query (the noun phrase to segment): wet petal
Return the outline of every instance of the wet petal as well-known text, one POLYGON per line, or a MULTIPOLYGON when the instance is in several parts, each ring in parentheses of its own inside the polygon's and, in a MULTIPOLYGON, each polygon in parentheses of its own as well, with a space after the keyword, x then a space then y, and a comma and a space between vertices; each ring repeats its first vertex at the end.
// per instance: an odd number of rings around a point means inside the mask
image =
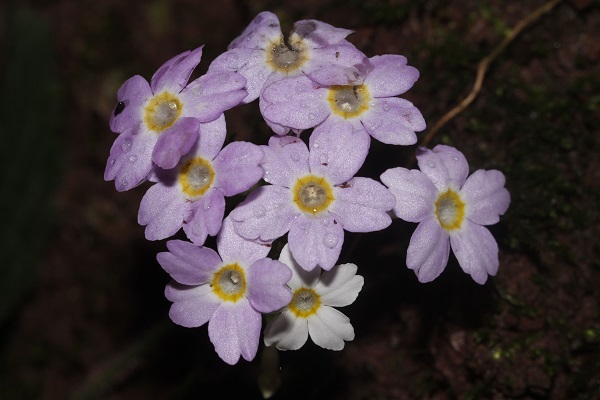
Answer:
POLYGON ((305 41, 311 44, 311 47, 320 47, 337 44, 343 41, 347 36, 353 32, 352 30, 338 28, 326 23, 316 20, 302 20, 294 23, 290 36, 297 35, 305 41))
POLYGON ((419 110, 410 102, 403 99, 391 97, 392 98, 374 99, 369 111, 360 117, 365 130, 376 139, 385 144, 402 145, 411 145, 417 143, 417 137, 415 133, 425 129, 425 121, 419 110))
POLYGON ((433 213, 435 203, 438 191, 427 176, 418 170, 410 170, 400 167, 386 170, 381 176, 381 180, 389 189, 396 199, 396 205, 393 210, 398 217, 406 221, 413 222, 419 222, 433 213))
POLYGON ((328 270, 332 268, 338 260, 344 238, 343 226, 328 215, 320 218, 308 217, 301 214, 294 222, 291 226, 288 236, 289 248, 294 258, 303 269, 308 270, 312 270, 318 266, 323 269, 328 270))
POLYGON ((510 195, 507 189, 504 187, 505 181, 504 175, 499 171, 495 170, 478 170, 468 177, 460 191, 461 196, 465 201, 467 205, 467 218, 475 223, 483 225, 490 225, 499 222, 499 216, 505 213, 510 203, 510 195))
POLYGON ((240 236, 238 234, 234 228, 231 218, 228 217, 223 220, 223 224, 220 232, 217 238, 217 247, 223 261, 227 263, 238 262, 242 268, 249 268, 254 262, 267 256, 270 250, 270 246, 247 240, 240 236))
POLYGON ((115 180, 116 191, 125 191, 133 188, 146 181, 152 169, 152 164, 151 155, 156 143, 157 139, 156 135, 145 131, 134 135, 130 130, 119 135, 116 139, 111 148, 104 175, 106 181, 115 180))
POLYGON ((185 220, 183 224, 183 228, 186 235, 195 245, 203 245, 208 235, 215 236, 221 228, 225 207, 225 200, 223 194, 220 190, 213 188, 202 197, 194 202, 193 213, 190 218, 185 220))
POLYGON ((488 274, 494 276, 497 272, 499 264, 498 253, 498 247, 494 238, 487 228, 468 221, 464 221, 462 229, 454 234, 450 237, 451 245, 454 253, 463 271, 471 276, 477 283, 482 284, 486 282, 488 274))
POLYGON ((387 212, 395 206, 396 200, 392 193, 385 188, 382 184, 369 178, 355 177, 342 185, 334 187, 334 194, 335 200, 330 207, 330 212, 335 215, 345 230, 352 232, 368 232, 380 230, 385 228, 391 224, 391 219, 387 212))
POLYGON ((144 114, 143 105, 153 96, 148 82, 143 77, 136 75, 125 81, 118 91, 117 96, 117 103, 111 114, 110 121, 110 129, 116 133, 121 133, 127 131, 136 131, 140 129, 140 125, 144 114))
POLYGON ((181 299, 182 293, 174 294, 181 291, 171 284, 167 287, 171 294, 171 300, 174 297, 180 297, 171 306, 169 312, 169 316, 174 323, 189 328, 201 326, 210 320, 220 303, 220 301, 213 295, 209 285, 203 285, 195 287, 187 287, 186 297, 181 299))
POLYGON ((328 178, 334 186, 350 180, 363 164, 369 151, 370 138, 361 131, 355 131, 350 123, 341 122, 332 126, 320 127, 315 129, 309 140, 310 152, 309 161, 311 173, 328 178))
POLYGON ((196 118, 180 118, 176 123, 160 135, 152 153, 152 161, 159 167, 165 169, 169 169, 173 168, 179 163, 180 157, 190 151, 198 139, 200 123, 196 118))
POLYGON ((449 185, 453 185, 458 189, 464 184, 469 172, 468 164, 463 154, 455 148, 444 145, 437 145, 433 150, 425 149, 421 149, 417 154, 417 159, 419 167, 423 173, 425 173, 439 190, 445 190, 449 185))
POLYGON ((238 48, 257 49, 263 49, 274 39, 281 37, 282 35, 279 21, 276 15, 271 12, 265 11, 258 14, 243 31, 242 34, 232 41, 228 47, 228 49, 238 48))
POLYGON ((203 247, 199 247, 191 243, 179 240, 172 240, 167 243, 168 252, 162 252, 157 254, 157 260, 163 269, 177 282, 186 285, 199 285, 208 282, 211 278, 216 269, 221 263, 221 259, 215 251, 209 248, 203 247))
POLYGON ((251 143, 238 141, 231 143, 223 149, 215 159, 214 164, 216 179, 215 186, 220 188, 226 196, 233 196, 249 189, 263 177, 264 171, 260 164, 263 159, 263 152, 260 147, 251 143))
POLYGON ((417 227, 411 238, 407 252, 407 267, 415 271, 419 281, 423 283, 431 281, 438 277, 445 268, 448 261, 450 246, 448 235, 440 226, 435 217, 431 216, 423 220, 417 227))
POLYGON ((369 59, 373 66, 372 70, 368 74, 364 82, 368 87, 370 92, 373 97, 391 97, 399 95, 405 92, 411 88, 419 77, 419 71, 415 68, 407 65, 407 60, 405 56, 386 54, 388 55, 375 56, 369 59))
POLYGON ((262 146, 264 157, 261 166, 265 170, 263 180, 274 185, 290 188, 295 184, 297 178, 310 173, 308 161, 309 153, 307 148, 300 138, 289 136, 280 137, 272 136, 269 140, 269 146, 262 146))
POLYGON ((249 240, 259 240, 265 242, 269 242, 284 235, 290 228, 290 226, 299 213, 290 200, 291 197, 289 189, 279 186, 270 185, 260 187, 250 193, 251 194, 230 213, 231 217, 234 222, 235 228, 239 235, 249 240))
POLYGON ((143 226, 146 226, 145 233, 146 240, 158 240, 167 238, 175 234, 181 227, 190 210, 190 206, 180 194, 179 190, 175 187, 165 186, 159 182, 148 189, 141 202, 138 214, 138 223, 143 226))

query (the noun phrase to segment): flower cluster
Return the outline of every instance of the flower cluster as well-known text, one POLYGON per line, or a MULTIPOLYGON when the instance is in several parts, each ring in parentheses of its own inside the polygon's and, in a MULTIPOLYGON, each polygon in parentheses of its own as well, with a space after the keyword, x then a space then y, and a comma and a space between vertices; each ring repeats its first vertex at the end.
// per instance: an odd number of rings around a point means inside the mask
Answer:
POLYGON ((467 179, 469 167, 461 152, 445 145, 422 151, 417 156, 421 171, 391 168, 377 180, 356 175, 368 156, 371 137, 385 144, 412 145, 418 142, 416 133, 425 129, 424 117, 412 103, 399 97, 413 86, 420 74, 402 55, 384 55, 368 58, 345 39, 352 32, 313 20, 297 21, 288 37, 283 36, 276 15, 262 11, 209 67, 207 73, 189 83, 191 74, 201 60, 202 47, 176 56, 159 68, 149 83, 138 75, 127 80, 118 91, 117 102, 110 119, 110 128, 118 135, 110 151, 104 179, 114 180, 117 191, 129 190, 145 182, 152 183, 141 201, 138 218, 148 240, 169 239, 181 229, 189 241, 173 240, 167 242, 168 252, 159 253, 156 260, 172 278, 164 295, 173 302, 169 314, 174 323, 192 328, 208 323, 208 333, 218 355, 228 364, 255 358, 260 339, 263 314, 274 314, 264 332, 264 344, 283 350, 299 349, 310 336, 315 345, 338 351, 355 335, 348 318, 334 308, 353 304, 364 283, 355 264, 337 265, 344 242, 344 232, 372 232, 384 229, 392 223, 391 215, 419 224, 408 248, 407 264, 423 283, 435 279, 446 266, 451 245, 462 268, 481 285, 498 270, 498 245, 484 225, 495 224, 508 207, 510 199, 499 171, 477 171, 467 179), (265 122, 275 133, 265 145, 234 141, 225 145, 227 133, 224 111, 256 99, 265 122), (251 190, 245 198, 225 217, 226 198, 251 190), (277 260, 267 257, 280 246, 271 244, 288 239, 277 260), (208 236, 216 236, 217 251, 204 245, 208 236))

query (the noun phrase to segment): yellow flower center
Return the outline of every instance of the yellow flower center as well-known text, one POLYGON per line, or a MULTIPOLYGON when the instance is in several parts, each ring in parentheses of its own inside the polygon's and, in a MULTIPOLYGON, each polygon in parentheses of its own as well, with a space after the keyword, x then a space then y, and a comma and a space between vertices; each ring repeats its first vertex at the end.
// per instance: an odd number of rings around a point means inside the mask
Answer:
POLYGON ((465 204, 458 193, 451 189, 448 189, 447 191, 439 195, 439 196, 435 203, 435 215, 442 228, 448 231, 452 231, 458 229, 460 229, 464 220, 465 212, 465 204))
POLYGON ((307 175, 297 180, 293 190, 294 195, 293 200, 301 211, 315 215, 327 209, 334 199, 332 188, 325 178, 312 175, 307 175))
POLYGON ((289 46, 285 44, 283 38, 271 42, 269 46, 267 46, 266 61, 268 65, 270 65, 273 70, 286 73, 294 71, 300 68, 308 59, 306 47, 301 38, 296 34, 291 34, 289 41, 289 46))
POLYGON ((211 186, 214 180, 215 174, 210 162, 200 157, 188 160, 180 167, 179 174, 179 182, 184 193, 190 197, 198 197, 203 195, 211 186))
POLYGON ((337 85, 329 88, 327 100, 328 99, 332 112, 346 119, 357 117, 367 110, 369 109, 369 104, 371 97, 366 86, 362 85, 356 86, 351 86, 347 85, 341 86, 337 85))
POLYGON ((183 107, 183 103, 174 95, 166 91, 165 91, 153 97, 145 108, 144 120, 149 130, 157 132, 161 132, 172 126, 175 121, 180 117, 183 107))
POLYGON ((321 304, 320 296, 311 288, 302 288, 297 290, 293 293, 293 297, 291 302, 289 306, 290 311, 296 315, 297 317, 306 318, 316 313, 319 308, 321 304))
POLYGON ((213 291, 222 301, 236 302, 243 297, 246 291, 246 281, 244 272, 240 266, 236 263, 223 266, 214 274, 211 285, 213 291))

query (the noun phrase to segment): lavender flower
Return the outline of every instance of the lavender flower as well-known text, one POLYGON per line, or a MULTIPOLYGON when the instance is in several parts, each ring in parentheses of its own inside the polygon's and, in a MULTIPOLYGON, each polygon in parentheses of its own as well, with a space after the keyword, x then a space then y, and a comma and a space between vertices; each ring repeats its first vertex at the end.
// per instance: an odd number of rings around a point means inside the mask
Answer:
POLYGON ((277 310, 289 303, 292 298, 291 292, 285 285, 291 277, 291 272, 287 266, 278 261, 265 258, 269 251, 269 247, 244 240, 235 233, 229 220, 225 218, 222 230, 217 239, 218 254, 210 248, 198 247, 183 241, 167 241, 168 252, 158 253, 157 259, 161 266, 174 279, 167 286, 165 292, 166 298, 173 302, 168 314, 174 323, 187 327, 198 327, 208 322, 209 337, 218 355, 228 364, 235 365, 241 356, 249 362, 256 356, 261 328, 261 314, 277 310))
POLYGON ((347 264, 339 265, 322 274, 320 269, 316 268, 311 271, 305 271, 295 262, 286 243, 278 260, 291 267, 292 276, 288 283, 293 293, 293 298, 285 309, 267 325, 264 335, 264 341, 267 346, 275 345, 279 350, 296 350, 303 346, 309 335, 315 344, 321 347, 332 350, 342 350, 346 341, 354 340, 354 331, 348 317, 332 307, 341 307, 349 305, 354 302, 363 286, 364 280, 362 276, 356 275, 357 269, 356 264, 347 264))
POLYGON ((265 89, 263 96, 266 106, 260 109, 266 121, 299 131, 323 124, 330 125, 345 121, 352 123, 355 129, 364 131, 383 143, 399 145, 410 145, 417 142, 415 132, 425 130, 425 122, 419 110, 409 101, 396 97, 411 88, 420 75, 415 68, 407 65, 406 57, 398 55, 373 56, 370 60, 373 67, 366 75, 362 84, 346 85, 321 85, 304 76, 292 77, 274 83, 265 89))
POLYGON ((269 84, 284 77, 304 74, 319 83, 326 85, 342 85, 360 83, 365 69, 369 67, 366 57, 344 38, 353 31, 337 28, 317 20, 305 20, 296 22, 287 41, 284 39, 277 16, 269 11, 258 14, 241 35, 230 44, 228 51, 221 55, 211 64, 209 71, 236 71, 247 79, 248 96, 243 101, 247 103, 258 98, 263 88, 269 84))
POLYGON ((464 155, 453 147, 438 145, 432 151, 426 149, 417 155, 420 170, 409 170, 400 167, 387 170, 381 176, 382 181, 396 197, 397 201, 394 211, 403 221, 420 222, 411 238, 407 254, 407 266, 416 273, 420 282, 429 282, 440 275, 447 263, 451 246, 462 269, 480 284, 485 283, 488 275, 495 276, 499 264, 497 243, 487 228, 483 226, 498 223, 500 215, 504 214, 510 204, 510 193, 504 188, 505 180, 504 175, 496 170, 478 170, 467 178, 469 171, 468 165, 464 155))
POLYGON ((189 153, 182 157, 177 167, 170 170, 155 169, 158 182, 147 191, 141 202, 137 221, 142 225, 146 225, 145 235, 148 240, 160 240, 174 235, 182 226, 188 238, 197 245, 203 245, 208 235, 215 236, 220 230, 225 208, 225 196, 232 196, 247 190, 262 178, 263 170, 259 165, 263 157, 263 153, 259 146, 245 142, 233 142, 221 150, 226 134, 225 118, 222 116, 215 121, 205 124, 200 124, 200 137, 189 153))
POLYGON ((344 237, 343 229, 353 232, 368 232, 384 229, 392 222, 386 211, 391 210, 395 203, 394 196, 381 184, 369 178, 353 177, 365 160, 369 144, 368 137, 354 132, 350 124, 344 123, 333 126, 329 132, 314 131, 310 138, 310 152, 299 138, 290 136, 272 137, 268 146, 263 146, 264 158, 262 165, 265 171, 264 180, 272 184, 260 187, 249 195, 231 214, 237 233, 249 240, 269 242, 289 232, 288 239, 291 253, 303 269, 311 270, 318 266, 327 270, 333 267, 339 256, 344 237))
POLYGON ((192 72, 200 61, 202 52, 201 47, 193 51, 187 51, 166 62, 153 76, 150 84, 143 78, 137 75, 127 80, 118 91, 118 102, 111 116, 110 126, 113 131, 120 134, 115 141, 111 149, 104 176, 105 180, 115 180, 116 189, 120 191, 129 190, 147 179, 152 169, 152 161, 161 168, 170 169, 177 164, 181 155, 185 154, 192 148, 198 137, 199 125, 217 119, 226 110, 238 104, 246 95, 244 78, 232 72, 223 71, 207 74, 186 85, 192 72))

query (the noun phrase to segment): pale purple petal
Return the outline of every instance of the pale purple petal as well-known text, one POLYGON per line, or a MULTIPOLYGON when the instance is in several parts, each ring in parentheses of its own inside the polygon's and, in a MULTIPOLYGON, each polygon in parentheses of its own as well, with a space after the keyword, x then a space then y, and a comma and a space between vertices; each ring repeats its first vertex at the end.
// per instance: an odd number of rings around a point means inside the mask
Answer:
POLYGON ((203 297, 208 295, 212 295, 215 299, 219 299, 214 294, 210 285, 208 284, 204 284, 195 286, 185 285, 179 283, 172 279, 165 288, 164 294, 167 299, 172 302, 177 302, 199 297, 203 297))
POLYGON ((343 264, 335 267, 331 270, 323 273, 319 282, 315 285, 314 289, 321 297, 322 304, 330 306, 339 307, 346 306, 354 302, 362 288, 364 283, 364 279, 361 275, 356 275, 357 267, 355 264, 343 264))
MULTIPOLYGON (((181 289, 188 292, 184 295, 188 298, 176 300, 171 306, 169 312, 169 316, 174 323, 189 328, 201 326, 210 320, 220 303, 219 299, 213 295, 209 284, 199 286, 187 286, 188 289, 181 289)), ((177 291, 170 283, 167 288, 171 287, 171 291, 177 291)), ((180 292, 178 296, 183 296, 180 292)))
POLYGON ((173 168, 179 163, 180 157, 190 151, 198 139, 200 123, 196 118, 180 118, 168 129, 160 134, 153 151, 152 156, 152 161, 159 167, 165 169, 169 169, 173 168))
POLYGON ((291 188, 295 183, 297 178, 308 174, 310 170, 308 160, 309 152, 305 144, 300 138, 291 136, 285 136, 281 137, 273 136, 269 139, 269 146, 262 146, 264 157, 261 165, 264 170, 264 180, 270 184, 291 188))
POLYGON ((399 55, 389 55, 375 56, 369 59, 373 66, 373 68, 369 73, 365 79, 364 84, 368 86, 370 93, 373 97, 390 97, 399 95, 405 92, 411 88, 419 77, 419 71, 415 68, 407 65, 407 61, 406 57, 399 55))
POLYGON ((223 224, 220 232, 217 238, 217 248, 220 255, 224 262, 228 263, 237 262, 244 268, 250 267, 254 262, 267 256, 270 250, 270 245, 261 244, 247 240, 237 234, 229 216, 223 220, 223 224))
MULTIPOLYGON (((344 349, 344 340, 342 339, 334 332, 319 318, 318 314, 307 317, 309 334, 314 343, 319 346, 326 349, 338 351, 344 349)), ((338 329, 342 330, 343 328, 338 329)))
POLYGON ((146 225, 145 234, 146 239, 151 240, 158 240, 167 238, 173 235, 180 229, 190 210, 190 206, 180 194, 179 190, 175 187, 170 187, 157 183, 148 189, 141 202, 138 214, 138 223, 143 226, 146 225))
POLYGON ((449 259, 450 242, 447 234, 440 226, 434 215, 423 220, 417 227, 411 238, 407 252, 407 267, 415 271, 419 281, 423 283, 431 281, 438 277, 445 268, 449 259))
POLYGON ((330 207, 330 212, 335 215, 345 230, 352 232, 368 232, 380 230, 385 228, 391 224, 391 219, 387 212, 395 206, 396 202, 394 195, 387 190, 382 184, 369 178, 355 177, 342 185, 334 187, 334 194, 335 200, 330 207))
POLYGON ((275 239, 285 234, 289 229, 290 224, 299 213, 299 211, 289 203, 289 190, 278 186, 267 185, 259 187, 248 195, 246 199, 241 203, 230 213, 236 232, 241 235, 245 239, 265 244, 270 244, 275 239))
POLYGON ((244 30, 241 35, 232 41, 228 47, 228 49, 237 48, 237 47, 250 49, 264 49, 273 38, 277 38, 282 36, 279 20, 275 14, 267 11, 263 11, 256 16, 244 30))
POLYGON ((209 337, 214 346, 217 353, 222 360, 231 365, 236 364, 239 359, 240 355, 249 362, 255 357, 258 347, 261 325, 261 314, 254 310, 246 299, 242 299, 234 304, 228 303, 222 303, 215 311, 209 323, 208 327, 209 337))
POLYGON ((142 120, 144 111, 143 106, 153 95, 147 81, 139 75, 135 75, 124 82, 118 91, 117 96, 117 103, 111 114, 110 121, 110 129, 116 133, 121 133, 127 131, 136 131, 140 129, 140 124, 142 120))
POLYGON ((201 59, 203 46, 191 51, 187 51, 174 57, 161 66, 152 77, 151 82, 152 93, 157 94, 165 89, 178 94, 186 85, 193 71, 199 63, 201 59))
POLYGON ((282 350, 296 350, 302 347, 306 342, 308 338, 308 321, 304 318, 297 318, 291 311, 285 311, 270 322, 265 329, 264 336, 264 342, 266 346, 276 345, 277 349, 282 350))
POLYGON ((289 304, 292 299, 292 291, 285 285, 290 279, 292 274, 290 268, 279 261, 263 258, 253 263, 248 270, 248 292, 247 296, 250 303, 256 310, 262 313, 267 313, 275 311, 289 304))
POLYGON ((497 272, 499 264, 498 253, 498 247, 494 238, 487 228, 464 220, 462 229, 450 236, 452 249, 463 271, 471 276, 477 283, 482 284, 486 282, 488 274, 494 276, 497 272))
POLYGON ((226 129, 226 122, 223 114, 219 118, 208 123, 204 123, 200 124, 199 129, 198 145, 195 149, 196 156, 202 157, 211 162, 218 154, 222 148, 225 141, 227 132, 226 129))
POLYGON ((116 191, 124 191, 132 189, 145 181, 152 170, 152 166, 151 155, 157 139, 156 135, 150 132, 144 131, 134 135, 130 130, 119 135, 115 140, 111 148, 104 175, 106 181, 115 180, 116 191))
POLYGON ((246 97, 247 93, 245 89, 246 79, 242 76, 234 72, 224 71, 218 72, 210 72, 197 79, 188 85, 180 95, 185 105, 182 111, 182 116, 187 116, 196 118, 201 122, 210 122, 221 116, 223 112, 239 104, 246 97))
POLYGON ((261 49, 255 50, 251 49, 235 48, 224 53, 215 59, 209 68, 209 72, 227 71, 236 72, 243 76, 247 81, 245 87, 248 93, 247 97, 243 99, 243 103, 248 103, 258 98, 264 85, 265 81, 273 72, 271 68, 265 62, 265 51, 261 49))
POLYGON ((157 260, 163 269, 176 281, 181 284, 188 285, 199 285, 208 282, 217 268, 221 263, 221 259, 215 251, 209 248, 203 247, 199 247, 188 242, 177 240, 173 240, 166 243, 169 252, 162 252, 157 254, 157 260))
POLYGON ((192 208, 193 213, 189 218, 185 220, 182 226, 187 237, 196 245, 203 245, 208 236, 215 236, 221 228, 225 207, 225 200, 222 192, 218 189, 212 188, 202 197, 194 201, 192 208))
POLYGON ((402 145, 411 145, 417 142, 417 138, 415 132, 421 131, 425 129, 425 122, 423 117, 419 110, 410 102, 403 99, 391 97, 392 98, 373 99, 373 104, 370 108, 367 113, 360 117, 362 124, 367 132, 376 139, 385 144, 402 145))
POLYGON ((481 225, 490 225, 499 222, 499 216, 505 213, 510 203, 510 195, 507 189, 504 187, 505 181, 504 175, 499 171, 495 170, 478 170, 468 177, 461 189, 460 194, 467 205, 467 218, 472 221, 481 225))
POLYGON ((310 288, 314 286, 319 280, 321 272, 321 268, 315 268, 311 271, 307 271, 300 267, 293 257, 289 249, 289 244, 286 243, 280 253, 279 260, 290 268, 292 275, 287 285, 294 291, 303 287, 310 288))
POLYGON ((307 42, 311 44, 311 47, 321 47, 338 43, 344 40, 347 36, 353 32, 352 30, 338 28, 326 23, 316 20, 302 20, 294 23, 290 36, 295 34, 302 38, 307 42))
POLYGON ((335 46, 328 46, 324 48, 311 49, 311 59, 307 64, 302 67, 303 72, 312 80, 323 86, 342 85, 358 85, 362 84, 367 72, 372 66, 366 56, 352 45, 348 44, 340 44, 335 46))
POLYGON ((332 269, 339 257, 344 238, 343 226, 333 218, 326 216, 317 218, 313 217, 308 217, 302 214, 293 222, 288 235, 289 248, 294 258, 301 267, 306 270, 312 270, 318 266, 326 270, 332 269))
MULTIPOLYGON (((322 306, 317 310, 316 315, 323 324, 335 335, 339 338, 345 341, 349 341, 353 340, 355 336, 353 328, 348 317, 336 309, 328 306, 322 306)), ((311 338, 317 343, 314 338, 311 331, 311 338)), ((310 328, 310 321, 309 323, 309 330, 310 328)), ((332 350, 336 350, 334 347, 332 350)))
POLYGON ((309 141, 310 151, 309 161, 311 173, 329 178, 333 185, 341 184, 349 180, 353 177, 363 164, 369 151, 370 140, 368 135, 361 131, 355 131, 350 123, 342 122, 332 126, 320 127, 316 128, 310 137, 309 141))
POLYGON ((326 103, 327 89, 319 88, 317 84, 307 77, 303 75, 300 76, 283 79, 272 84, 265 88, 262 95, 268 104, 262 112, 263 117, 271 122, 295 129, 308 129, 316 126, 326 119, 330 113, 330 109, 326 103))
POLYGON ((263 151, 259 146, 246 142, 237 141, 231 143, 223 149, 215 159, 213 163, 216 176, 215 186, 222 190, 226 197, 233 196, 249 189, 263 177, 264 171, 260 164, 263 159, 263 151))
POLYGON ((235 228, 239 235, 249 240, 259 240, 265 242, 271 241, 284 235, 289 230, 292 223, 300 212, 297 208, 292 205, 290 190, 280 186, 269 185, 260 187, 250 193, 248 197, 233 210, 230 215, 235 224, 235 228))
POLYGON ((386 170, 381 176, 381 181, 388 187, 390 191, 396 198, 396 205, 393 210, 396 215, 403 220, 411 222, 420 222, 428 216, 432 214, 434 210, 434 204, 438 195, 438 191, 427 176, 418 170, 410 170, 400 167, 386 170))
POLYGON ((458 189, 464 184, 469 172, 468 164, 463 154, 455 148, 444 145, 438 145, 432 150, 420 148, 417 154, 418 165, 422 172, 426 174, 438 189, 445 190, 451 184, 458 189))

